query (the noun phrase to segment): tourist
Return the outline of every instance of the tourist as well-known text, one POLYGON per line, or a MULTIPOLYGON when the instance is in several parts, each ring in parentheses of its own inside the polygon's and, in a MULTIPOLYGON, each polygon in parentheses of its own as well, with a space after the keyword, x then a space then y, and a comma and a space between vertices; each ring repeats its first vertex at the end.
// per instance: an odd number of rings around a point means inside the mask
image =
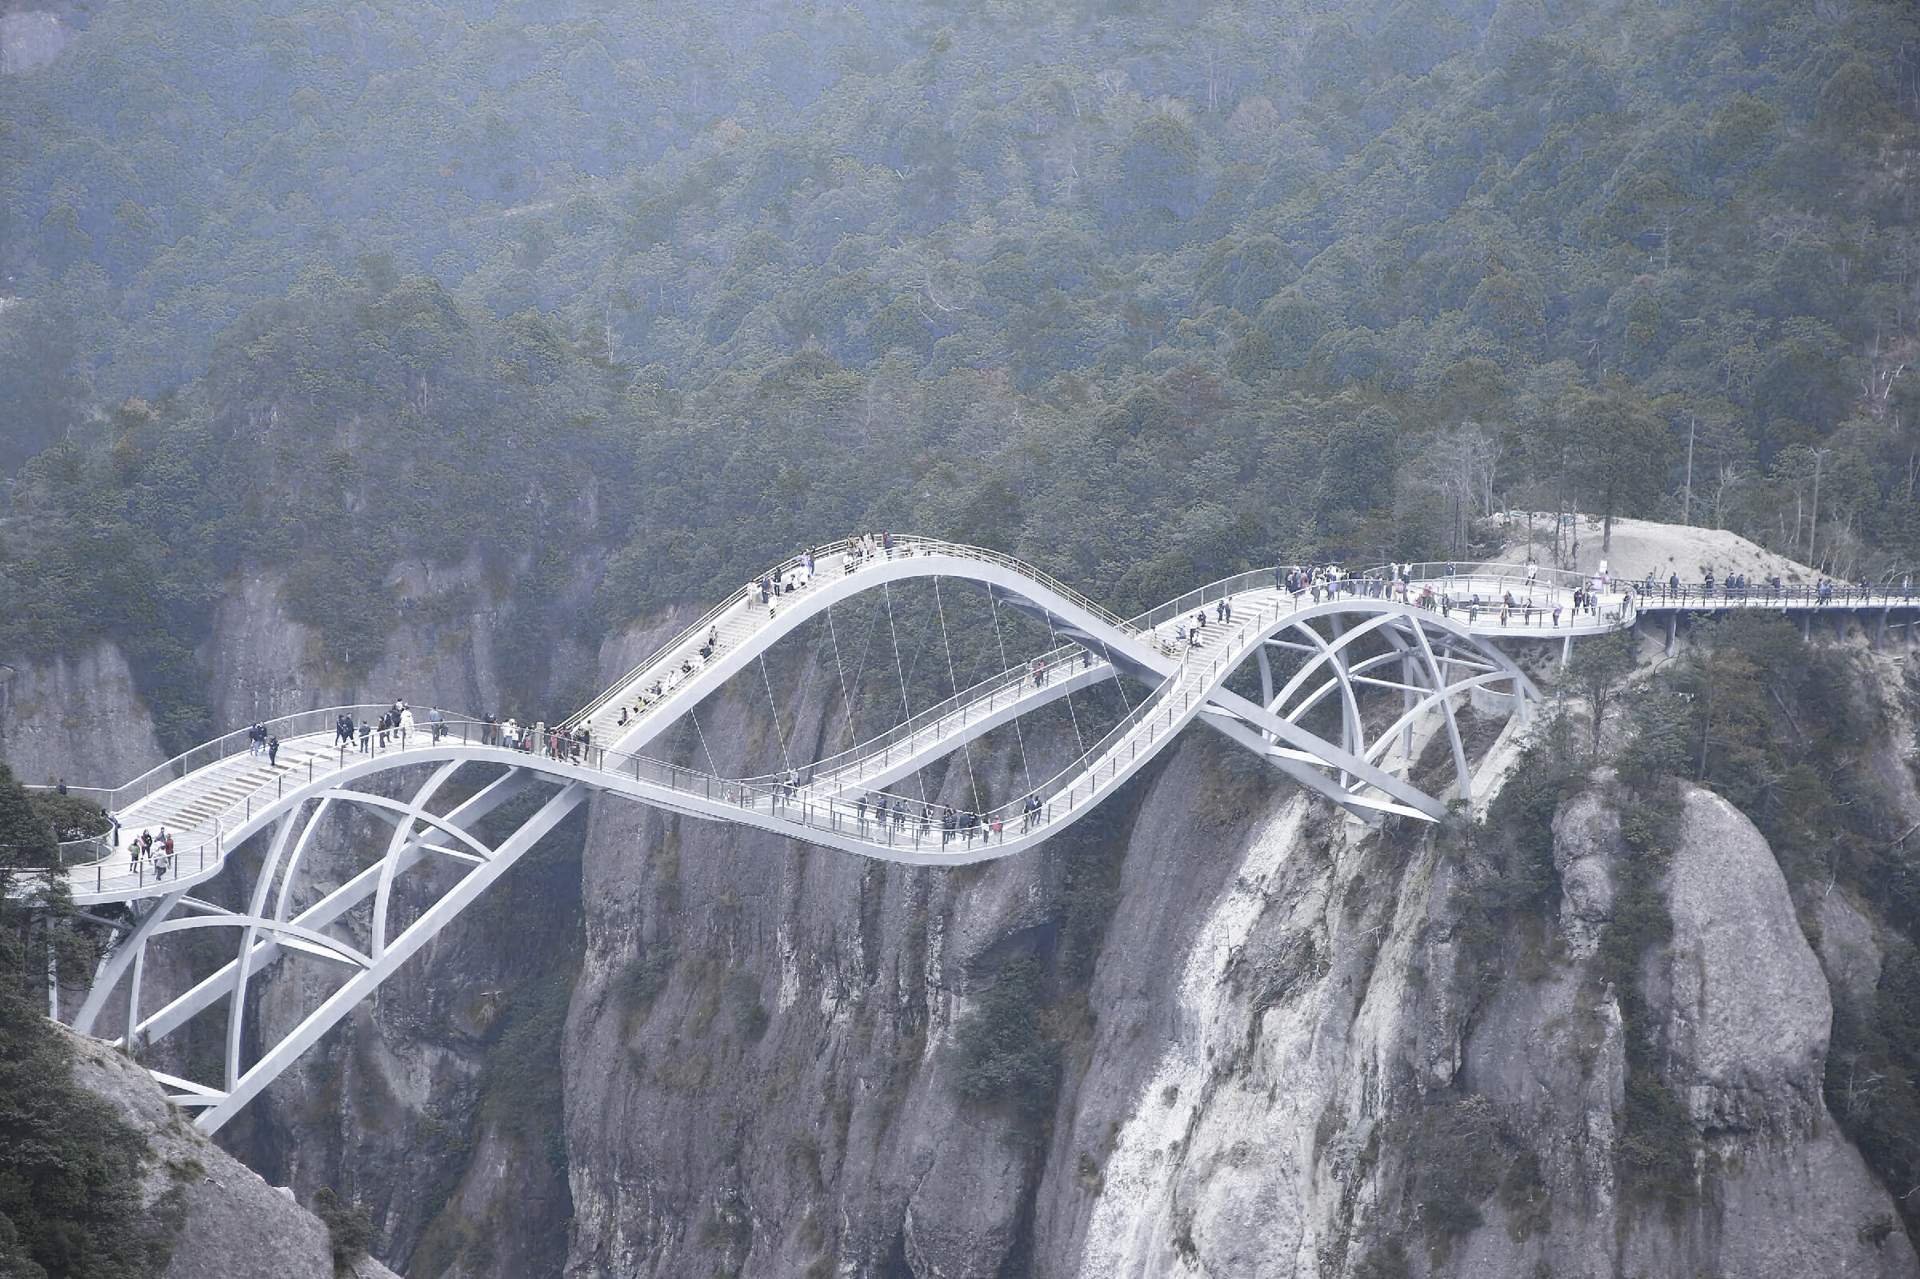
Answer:
POLYGON ((277 754, 280 744, 280 740, 276 734, 269 738, 267 745, 267 751, 270 767, 277 768, 277 754))

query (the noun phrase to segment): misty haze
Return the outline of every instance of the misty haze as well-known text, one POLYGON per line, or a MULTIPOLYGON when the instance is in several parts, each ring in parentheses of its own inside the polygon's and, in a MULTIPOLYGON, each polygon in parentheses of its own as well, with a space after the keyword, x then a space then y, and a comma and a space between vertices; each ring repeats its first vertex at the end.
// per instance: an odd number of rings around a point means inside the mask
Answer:
POLYGON ((854 0, 847 4, 589 0, 0 0, 0 1279, 1920 1279, 1920 131, 1920 8, 1908 0, 854 0))

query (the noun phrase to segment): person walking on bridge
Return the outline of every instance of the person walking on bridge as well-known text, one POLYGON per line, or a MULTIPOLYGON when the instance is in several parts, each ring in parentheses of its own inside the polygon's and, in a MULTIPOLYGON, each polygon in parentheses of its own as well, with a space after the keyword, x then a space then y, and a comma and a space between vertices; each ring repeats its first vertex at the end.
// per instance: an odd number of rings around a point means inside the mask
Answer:
POLYGON ((400 743, 403 748, 407 746, 410 734, 415 725, 414 715, 410 708, 403 708, 399 714, 399 721, 400 743))
POLYGON ((280 744, 280 740, 275 734, 268 738, 267 751, 270 767, 277 768, 277 754, 280 744))

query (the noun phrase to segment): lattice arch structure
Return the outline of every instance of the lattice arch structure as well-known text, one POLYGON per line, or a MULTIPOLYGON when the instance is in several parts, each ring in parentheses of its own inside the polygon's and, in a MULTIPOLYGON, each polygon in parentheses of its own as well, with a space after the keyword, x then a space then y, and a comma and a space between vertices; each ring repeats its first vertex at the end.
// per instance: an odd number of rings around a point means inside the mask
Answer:
POLYGON ((1471 769, 1455 706, 1465 695, 1495 693, 1517 712, 1539 694, 1525 672, 1493 642, 1505 628, 1356 587, 1313 598, 1286 591, 1272 570, 1218 582, 1140 618, 1122 619, 1009 558, 945 543, 911 542, 892 557, 864 556, 773 602, 742 591, 649 658, 571 722, 593 731, 593 745, 530 753, 509 748, 468 719, 442 720, 385 750, 365 752, 294 734, 294 786, 284 772, 240 802, 231 797, 258 762, 222 755, 121 808, 128 827, 211 792, 229 805, 230 824, 215 818, 218 855, 210 866, 154 882, 82 867, 72 878, 79 903, 126 902, 133 910, 73 1020, 83 1033, 117 1021, 135 1051, 146 1051, 216 1005, 227 1013, 219 1082, 158 1075, 204 1130, 218 1129, 589 796, 608 792, 681 815, 753 827, 820 845, 914 865, 962 865, 1030 849, 1094 809, 1196 721, 1220 731, 1291 777, 1362 818, 1440 819, 1450 799, 1471 797, 1471 769), (873 740, 807 767, 804 778, 727 778, 661 762, 641 751, 780 638, 843 601, 908 579, 965 578, 987 587, 996 603, 1046 620, 1052 676, 1034 679, 1021 661, 873 740), (988 812, 959 814, 932 804, 868 804, 885 786, 1058 699, 1107 679, 1136 688, 1119 723, 1051 777, 988 812), (251 983, 270 965, 292 954, 339 967, 343 982, 290 1030, 249 1059, 247 1037, 251 983), (387 830, 364 869, 318 895, 306 871, 317 831, 345 810, 378 818, 387 830), (231 937, 233 958, 183 992, 152 1001, 145 990, 148 946, 175 933, 231 937), (426 858, 461 873, 411 921, 396 918, 395 882, 426 858), (1419 734, 1444 734, 1455 777, 1447 795, 1426 794, 1407 775, 1419 734), (221 873, 250 880, 229 886, 223 908, 192 891, 221 873), (449 783, 466 767, 481 768, 484 785, 449 805, 449 783), (1174 618, 1213 615, 1182 644, 1168 642, 1174 618), (366 907, 365 945, 342 940, 342 921, 366 907), (226 856, 257 835, 258 859, 226 856), (406 784, 404 799, 368 790, 406 784))

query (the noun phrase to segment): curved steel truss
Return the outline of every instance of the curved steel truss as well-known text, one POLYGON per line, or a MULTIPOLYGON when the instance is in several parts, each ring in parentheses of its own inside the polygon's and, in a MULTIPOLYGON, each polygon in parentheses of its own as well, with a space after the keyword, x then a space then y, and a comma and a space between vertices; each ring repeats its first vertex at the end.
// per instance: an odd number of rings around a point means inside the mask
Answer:
POLYGON ((1460 700, 1476 693, 1520 712, 1538 693, 1524 672, 1492 642, 1507 624, 1421 607, 1378 588, 1295 595, 1269 570, 1217 583, 1141 618, 1122 619, 1007 557, 943 543, 901 542, 892 556, 848 554, 790 594, 739 593, 646 661, 570 722, 595 744, 531 753, 505 748, 482 726, 456 717, 376 751, 306 735, 283 743, 295 766, 239 795, 258 762, 235 755, 188 771, 121 808, 123 827, 137 828, 175 811, 201 811, 216 855, 161 879, 85 867, 72 877, 76 901, 128 903, 134 910, 73 1021, 90 1034, 107 1019, 124 1027, 120 1041, 145 1054, 208 1008, 226 1012, 222 1078, 217 1085, 155 1072, 206 1131, 217 1129, 592 793, 612 792, 683 815, 751 826, 822 845, 912 864, 957 866, 1031 848, 1089 812, 1196 720, 1213 727, 1304 785, 1368 821, 1387 814, 1432 821, 1471 792, 1470 760, 1458 720, 1460 700), (997 603, 1031 612, 1067 641, 1046 654, 1044 673, 1019 663, 871 741, 778 778, 726 778, 661 763, 640 751, 775 642, 837 602, 910 578, 965 577, 986 586, 997 603), (986 812, 959 813, 930 804, 868 805, 875 792, 1058 698, 1108 678, 1144 687, 1112 730, 1046 781, 986 812), (252 1059, 247 1054, 249 985, 266 967, 291 954, 322 961, 342 978, 321 1004, 252 1059), (327 820, 346 811, 377 818, 389 828, 370 864, 303 907, 312 842, 327 820), (155 939, 195 931, 234 938, 233 958, 186 990, 146 1010, 146 952, 155 939), (428 858, 458 871, 424 910, 408 921, 396 915, 396 882, 428 858), (1423 792, 1410 777, 1417 737, 1444 735, 1453 783, 1440 795, 1423 792), (252 881, 229 889, 225 908, 188 892, 244 861, 252 881), (491 780, 456 804, 438 803, 461 768, 485 764, 491 780), (1201 614, 1211 620, 1186 643, 1169 643, 1171 622, 1201 614), (364 907, 364 945, 343 939, 341 924, 364 907), (361 788, 380 780, 412 787, 404 799, 361 788), (256 858, 227 855, 258 834, 265 842, 256 858))

